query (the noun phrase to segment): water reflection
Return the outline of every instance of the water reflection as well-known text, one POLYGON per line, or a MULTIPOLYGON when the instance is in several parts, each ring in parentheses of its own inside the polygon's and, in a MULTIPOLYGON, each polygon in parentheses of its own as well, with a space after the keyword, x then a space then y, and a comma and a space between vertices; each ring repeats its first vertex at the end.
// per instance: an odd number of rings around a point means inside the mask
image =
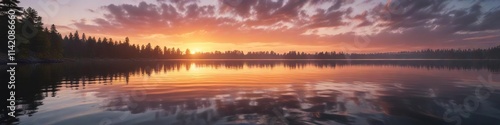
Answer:
MULTIPOLYGON (((447 110, 452 109, 454 104, 463 104, 464 99, 475 93, 477 86, 481 85, 478 76, 486 76, 492 73, 492 79, 498 81, 499 61, 461 60, 448 61, 438 60, 323 60, 178 60, 176 61, 143 61, 109 62, 46 64, 20 66, 17 72, 16 95, 20 105, 17 112, 18 119, 1 118, 2 122, 22 124, 173 124, 177 125, 242 124, 357 124, 365 125, 432 124, 456 124, 448 121, 442 116, 447 110)), ((492 124, 500 122, 500 97, 497 90, 481 103, 481 106, 468 117, 457 115, 463 124, 492 124)), ((498 89, 498 83, 493 83, 494 89, 498 89)))

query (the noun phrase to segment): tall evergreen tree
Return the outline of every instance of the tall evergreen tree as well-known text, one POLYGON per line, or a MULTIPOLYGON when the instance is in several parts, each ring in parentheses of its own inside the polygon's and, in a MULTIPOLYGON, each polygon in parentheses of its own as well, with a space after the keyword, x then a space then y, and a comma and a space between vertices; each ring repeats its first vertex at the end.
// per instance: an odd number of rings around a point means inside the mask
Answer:
POLYGON ((51 26, 50 33, 51 49, 51 53, 52 57, 57 58, 62 58, 63 49, 62 40, 61 36, 57 30, 54 24, 52 25, 51 26))
POLYGON ((43 28, 42 17, 39 16, 37 11, 30 7, 25 10, 24 9, 23 19, 23 23, 26 25, 32 25, 32 27, 38 30, 42 30, 43 28), (29 24, 26 24, 27 23, 29 24))

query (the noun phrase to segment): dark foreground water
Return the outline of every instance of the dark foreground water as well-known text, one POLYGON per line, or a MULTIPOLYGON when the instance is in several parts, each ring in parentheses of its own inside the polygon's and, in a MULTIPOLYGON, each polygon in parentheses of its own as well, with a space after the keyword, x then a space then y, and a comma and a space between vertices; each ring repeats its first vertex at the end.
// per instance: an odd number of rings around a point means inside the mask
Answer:
POLYGON ((7 116, 1 116, 2 122, 26 125, 149 125, 278 125, 286 124, 295 125, 453 125, 500 125, 500 61, 386 60, 266 60, 180 60, 170 61, 100 62, 23 65, 17 68, 16 95, 18 101, 17 120, 5 121, 7 116))

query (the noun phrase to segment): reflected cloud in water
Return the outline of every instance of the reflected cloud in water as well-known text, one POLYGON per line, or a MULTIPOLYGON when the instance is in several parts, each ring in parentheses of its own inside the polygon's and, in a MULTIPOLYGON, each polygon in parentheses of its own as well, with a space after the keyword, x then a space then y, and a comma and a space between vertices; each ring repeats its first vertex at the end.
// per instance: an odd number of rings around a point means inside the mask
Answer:
MULTIPOLYGON (((481 83, 476 77, 491 74, 494 81, 500 77, 498 61, 460 60, 292 60, 177 60, 175 61, 144 61, 75 63, 24 65, 19 67, 17 89, 21 105, 17 114, 19 119, 8 122, 23 124, 39 123, 44 124, 158 124, 186 125, 233 124, 344 124, 388 125, 409 124, 450 124, 442 116, 453 103, 460 104, 465 97, 474 94, 475 88, 481 83)), ((469 117, 462 119, 462 124, 491 124, 499 121, 500 96, 498 92, 493 92, 490 97, 482 102, 480 108, 469 117)), ((499 84, 494 84, 494 88, 499 88, 499 84)))

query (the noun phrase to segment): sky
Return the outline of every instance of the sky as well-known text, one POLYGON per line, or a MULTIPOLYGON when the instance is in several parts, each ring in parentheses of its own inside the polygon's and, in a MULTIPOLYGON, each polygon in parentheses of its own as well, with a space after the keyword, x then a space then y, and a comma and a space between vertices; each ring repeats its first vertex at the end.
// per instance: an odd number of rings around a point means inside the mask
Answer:
POLYGON ((408 51, 427 49, 439 49, 458 48, 462 49, 477 48, 487 48, 500 45, 500 0, 494 0, 21 0, 20 7, 31 7, 37 10, 42 17, 45 26, 54 24, 64 36, 77 30, 80 34, 84 33, 88 36, 105 37, 123 41, 128 36, 133 44, 148 44, 171 47, 188 48, 196 52, 205 52, 218 50, 267 51, 285 52, 292 51, 314 52, 323 51, 337 51, 362 53, 408 51))

